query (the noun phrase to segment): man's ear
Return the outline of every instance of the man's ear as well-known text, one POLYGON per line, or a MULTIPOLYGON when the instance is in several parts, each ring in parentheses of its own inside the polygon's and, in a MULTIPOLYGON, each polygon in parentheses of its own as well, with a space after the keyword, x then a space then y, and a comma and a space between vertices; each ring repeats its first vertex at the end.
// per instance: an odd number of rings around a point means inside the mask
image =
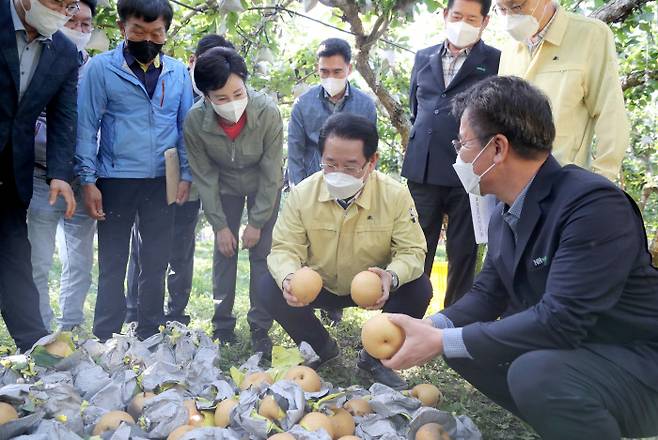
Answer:
POLYGON ((353 66, 350 62, 348 65, 347 76, 351 75, 351 74, 353 70, 353 66))
POLYGON ((484 17, 483 23, 481 27, 481 32, 483 32, 489 24, 490 16, 488 15, 484 17))
POLYGON ((376 152, 371 159, 370 162, 371 171, 374 171, 377 165, 379 158, 379 154, 380 153, 376 152))
POLYGON ((121 34, 124 38, 126 37, 125 32, 125 23, 120 20, 117 20, 117 25, 121 33, 121 34))
POLYGON ((510 153, 511 146, 508 139, 505 135, 501 134, 497 134, 492 141, 493 146, 495 150, 493 161, 497 164, 504 162, 508 157, 510 153))

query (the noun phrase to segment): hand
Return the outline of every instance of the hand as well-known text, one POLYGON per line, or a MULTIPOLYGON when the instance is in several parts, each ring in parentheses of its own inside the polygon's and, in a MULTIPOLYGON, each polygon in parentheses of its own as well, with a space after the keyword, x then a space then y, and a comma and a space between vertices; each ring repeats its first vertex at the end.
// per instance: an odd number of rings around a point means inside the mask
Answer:
POLYGON ((228 227, 226 227, 216 232, 216 239, 218 248, 221 254, 228 258, 234 256, 237 248, 237 241, 236 239, 228 227))
POLYGON ((52 179, 50 183, 49 203, 51 206, 55 204, 57 198, 60 194, 64 199, 67 206, 65 213, 65 218, 70 219, 73 215, 75 211, 76 205, 75 198, 72 190, 70 185, 65 181, 57 179, 52 179))
POLYGON ((242 238, 242 249, 249 249, 255 246, 259 242, 261 235, 261 230, 252 226, 248 224, 243 231, 242 238))
POLYGON ((289 274, 284 280, 282 284, 283 290, 282 288, 284 298, 289 306, 294 307, 303 307, 309 305, 302 302, 296 297, 292 293, 290 286, 290 281, 292 277, 292 274, 289 274))
POLYGON ((365 309, 372 310, 377 310, 382 308, 385 304, 389 298, 390 294, 390 287, 392 283, 392 275, 387 271, 377 267, 371 267, 367 270, 376 274, 380 277, 382 284, 382 295, 374 305, 365 309))
POLYGON ((180 181, 177 188, 176 204, 181 205, 187 202, 189 197, 191 182, 187 181, 180 181))
POLYGON ((95 184, 82 184, 83 194, 83 198, 86 210, 88 214, 92 219, 99 220, 105 220, 105 213, 103 212, 102 201, 102 195, 100 191, 95 184))
POLYGON ((443 353, 443 345, 442 330, 433 327, 429 321, 425 319, 416 319, 404 314, 387 314, 388 318, 395 324, 402 328, 405 334, 405 339, 403 344, 396 354, 388 360, 382 360, 382 364, 388 368, 400 370, 423 364, 440 355, 443 353))

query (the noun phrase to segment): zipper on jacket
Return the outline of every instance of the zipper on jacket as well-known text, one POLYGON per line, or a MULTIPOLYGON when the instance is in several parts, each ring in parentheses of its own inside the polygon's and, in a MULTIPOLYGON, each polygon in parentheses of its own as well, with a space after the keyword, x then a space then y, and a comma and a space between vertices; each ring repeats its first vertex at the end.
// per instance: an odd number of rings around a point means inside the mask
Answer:
POLYGON ((232 150, 231 157, 231 162, 235 162, 235 153, 236 155, 235 141, 232 141, 231 146, 232 150))

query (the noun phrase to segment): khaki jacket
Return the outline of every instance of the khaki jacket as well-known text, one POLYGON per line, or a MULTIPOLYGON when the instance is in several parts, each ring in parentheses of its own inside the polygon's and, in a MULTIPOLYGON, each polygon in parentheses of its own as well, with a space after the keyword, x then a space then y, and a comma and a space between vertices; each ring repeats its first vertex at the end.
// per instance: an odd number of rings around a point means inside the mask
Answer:
POLYGON ((238 196, 255 195, 255 203, 248 212, 248 223, 257 228, 262 228, 272 214, 282 183, 282 171, 283 125, 281 116, 275 102, 265 94, 248 89, 247 120, 245 127, 235 141, 230 140, 218 123, 218 117, 209 103, 202 99, 195 103, 188 113, 184 125, 184 136, 194 183, 197 187, 202 202, 205 215, 215 231, 222 229, 227 225, 219 194, 238 196))
POLYGON ((324 287, 335 294, 342 296, 350 294, 350 284, 355 274, 375 266, 391 270, 397 274, 401 285, 414 280, 422 275, 426 250, 426 241, 419 223, 413 201, 407 187, 376 171, 371 173, 359 197, 345 210, 330 196, 324 182, 323 172, 320 171, 307 178, 292 190, 274 228, 272 249, 267 261, 269 270, 280 286, 285 277, 303 266, 309 266, 321 275, 324 287))
POLYGON ((512 42, 503 49, 500 62, 499 74, 519 76, 527 80, 542 90, 550 98, 556 129, 556 137, 553 148, 553 154, 562 165, 573 163, 615 180, 619 173, 621 162, 629 145, 629 128, 619 76, 617 56, 612 32, 604 22, 568 12, 559 6, 554 19, 541 44, 532 57, 525 43, 512 42), (597 138, 596 148, 592 149, 592 140, 595 133, 597 138))

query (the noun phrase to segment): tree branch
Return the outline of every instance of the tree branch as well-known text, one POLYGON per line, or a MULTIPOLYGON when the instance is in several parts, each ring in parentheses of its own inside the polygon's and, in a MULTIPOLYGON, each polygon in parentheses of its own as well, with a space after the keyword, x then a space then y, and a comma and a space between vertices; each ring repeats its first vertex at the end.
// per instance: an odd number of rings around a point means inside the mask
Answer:
POLYGON ((169 33, 169 38, 173 38, 188 24, 193 17, 200 13, 204 13, 211 9, 211 7, 208 0, 207 0, 205 4, 199 7, 193 7, 179 2, 175 0, 171 0, 173 2, 189 9, 190 9, 182 18, 178 24, 172 28, 172 29, 169 33))
POLYGON ((658 80, 658 70, 649 70, 647 71, 634 71, 630 73, 621 79, 621 87, 623 91, 639 86, 644 84, 650 80, 658 80))
POLYGON ((635 10, 642 7, 645 4, 649 2, 649 0, 612 0, 602 6, 591 14, 590 16, 598 19, 609 24, 623 21, 635 10))
POLYGON ((408 136, 411 128, 403 107, 390 93, 386 88, 380 85, 377 75, 370 64, 370 52, 375 42, 387 31, 390 24, 389 13, 392 18, 401 9, 414 2, 411 0, 398 0, 388 13, 383 11, 369 35, 365 34, 363 23, 359 15, 359 11, 356 0, 331 0, 332 4, 343 12, 343 18, 350 25, 351 31, 355 34, 357 53, 355 60, 355 67, 361 75, 387 112, 391 122, 401 136, 403 151, 408 143, 408 136))

